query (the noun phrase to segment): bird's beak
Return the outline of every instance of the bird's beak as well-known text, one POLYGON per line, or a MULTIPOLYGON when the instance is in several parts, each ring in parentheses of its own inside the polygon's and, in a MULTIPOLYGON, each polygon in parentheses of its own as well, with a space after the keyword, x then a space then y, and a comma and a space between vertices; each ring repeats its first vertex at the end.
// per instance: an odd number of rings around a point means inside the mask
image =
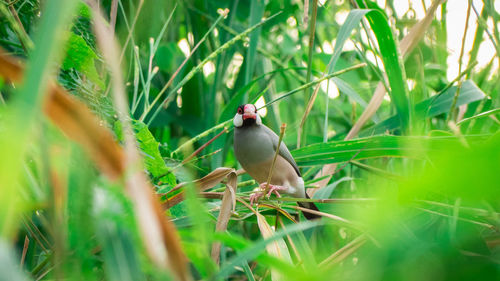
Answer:
POLYGON ((246 108, 243 114, 243 120, 250 119, 252 119, 256 120, 256 114, 255 112, 251 110, 246 110, 246 108))

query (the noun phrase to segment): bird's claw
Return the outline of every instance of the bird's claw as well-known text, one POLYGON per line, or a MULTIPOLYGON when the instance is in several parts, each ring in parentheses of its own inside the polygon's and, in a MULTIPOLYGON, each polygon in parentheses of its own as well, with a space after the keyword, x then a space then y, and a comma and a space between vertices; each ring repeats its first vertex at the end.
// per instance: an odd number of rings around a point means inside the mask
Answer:
POLYGON ((274 188, 275 186, 270 187, 272 186, 270 186, 269 190, 266 196, 268 198, 270 198, 271 194, 273 194, 274 193, 279 199, 281 196, 278 191, 280 189, 274 188))
POLYGON ((266 195, 265 191, 267 184, 266 182, 259 184, 259 189, 261 190, 254 193, 250 195, 250 204, 253 205, 253 204, 258 202, 259 199, 265 195, 268 199, 271 195, 271 194, 275 194, 279 199, 281 196, 279 192, 280 191, 286 190, 286 187, 282 186, 274 185, 269 184, 269 189, 266 195))
POLYGON ((250 195, 250 205, 253 206, 255 202, 256 203, 257 203, 261 196, 262 198, 263 194, 261 191, 258 191, 250 195))

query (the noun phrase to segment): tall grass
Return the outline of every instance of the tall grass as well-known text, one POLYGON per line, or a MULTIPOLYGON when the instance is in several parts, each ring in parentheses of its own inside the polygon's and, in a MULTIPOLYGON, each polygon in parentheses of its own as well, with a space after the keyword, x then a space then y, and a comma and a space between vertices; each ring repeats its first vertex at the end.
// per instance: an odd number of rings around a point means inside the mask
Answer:
POLYGON ((499 278, 499 231, 500 103, 498 14, 493 1, 467 1, 468 21, 477 23, 477 28, 463 31, 475 34, 470 50, 463 44, 457 78, 447 79, 446 21, 453 3, 444 1, 412 1, 413 5, 426 5, 426 15, 416 19, 411 8, 401 15, 398 1, 389 1, 382 7, 371 1, 176 1, 25 1, 0 1, 0 280, 447 280, 495 280, 499 278), (252 207, 248 201, 257 184, 241 170, 232 150, 232 117, 239 103, 258 103, 265 124, 278 133, 280 123, 288 124, 284 140, 301 169, 311 199, 265 197, 252 207), (477 64, 478 53, 488 44, 496 51, 489 64, 477 64), (295 201, 316 202, 320 211, 310 211, 297 206, 295 201), (323 218, 315 221, 306 221, 302 212, 311 212, 323 218), (338 96, 328 96, 331 88, 339 90, 338 96))

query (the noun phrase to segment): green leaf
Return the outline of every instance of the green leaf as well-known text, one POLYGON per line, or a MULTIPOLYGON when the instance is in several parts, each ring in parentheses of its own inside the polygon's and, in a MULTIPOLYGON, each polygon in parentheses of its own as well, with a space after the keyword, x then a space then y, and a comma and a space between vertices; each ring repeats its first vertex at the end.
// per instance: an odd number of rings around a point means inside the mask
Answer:
POLYGON ((96 69, 95 65, 95 61, 98 57, 82 37, 75 34, 71 32, 66 45, 66 56, 62 64, 62 69, 67 70, 73 68, 87 76, 94 84, 98 85, 101 89, 105 88, 103 82, 99 76, 96 69))
MULTIPOLYGON (((167 166, 159 150, 160 145, 148 129, 147 125, 139 121, 133 120, 132 125, 139 147, 144 159, 144 164, 146 169, 152 176, 169 185, 172 187, 176 185, 176 180, 174 175, 167 166)), ((122 142, 123 138, 122 126, 120 122, 116 121, 114 125, 114 129, 118 139, 122 142)))
POLYGON ((176 183, 174 174, 170 172, 170 169, 166 165, 159 150, 159 144, 149 130, 146 124, 138 121, 133 122, 133 127, 140 149, 144 156, 144 160, 146 168, 155 178, 160 177, 159 179, 163 182, 167 183, 173 187, 176 183))
MULTIPOLYGON (((421 158, 425 157, 425 153, 431 150, 441 149, 461 146, 460 141, 454 137, 424 137, 382 136, 376 136, 355 140, 330 142, 326 143, 319 143, 311 145, 295 150, 291 152, 299 166, 309 166, 344 162, 352 160, 356 160, 381 157, 404 157, 421 158)), ((478 141, 483 140, 487 137, 481 136, 467 137, 467 141, 478 141)))
MULTIPOLYGON (((415 107, 415 116, 428 118, 436 116, 443 113, 449 112, 457 87, 453 86, 441 94, 434 96, 419 103, 415 107)), ((462 85, 456 105, 456 107, 486 98, 485 93, 475 85, 474 81, 467 80, 462 85)), ((359 136, 366 136, 370 135, 381 134, 388 130, 393 130, 400 127, 400 119, 395 116, 393 116, 372 127, 366 129, 361 132, 359 136)))

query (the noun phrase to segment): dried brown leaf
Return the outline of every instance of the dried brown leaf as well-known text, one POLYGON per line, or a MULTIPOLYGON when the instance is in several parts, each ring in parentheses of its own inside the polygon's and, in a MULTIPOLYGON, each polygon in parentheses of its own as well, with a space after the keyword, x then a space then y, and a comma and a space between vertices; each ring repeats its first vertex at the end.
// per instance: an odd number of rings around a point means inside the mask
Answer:
MULTIPOLYGON (((215 230, 217 232, 223 232, 227 230, 227 226, 231 215, 231 210, 235 208, 236 199, 235 195, 237 186, 237 176, 235 172, 231 172, 228 176, 228 179, 222 200, 218 217, 215 230)), ((212 245, 211 257, 216 262, 214 263, 219 264, 220 260, 220 255, 221 243, 217 242, 212 245)))
MULTIPOLYGON (((101 171, 111 179, 115 180, 124 173, 124 154, 122 149, 114 139, 112 133, 105 127, 100 125, 101 121, 97 118, 85 104, 71 96, 60 86, 54 82, 50 82, 48 89, 48 94, 44 100, 43 109, 44 113, 54 124, 60 128, 67 137, 79 143, 97 165, 101 171)), ((7 55, 4 51, 0 49, 0 76, 13 83, 21 82, 24 71, 24 66, 14 58, 7 55)))
MULTIPOLYGON (((284 240, 281 238, 267 244, 266 251, 271 255, 286 261, 291 262, 290 254, 284 240)), ((271 226, 269 225, 264 216, 257 212, 256 211, 256 215, 259 228, 263 238, 266 239, 271 238, 275 233, 271 226)), ((287 278, 274 269, 271 269, 272 280, 287 280, 287 278)))

